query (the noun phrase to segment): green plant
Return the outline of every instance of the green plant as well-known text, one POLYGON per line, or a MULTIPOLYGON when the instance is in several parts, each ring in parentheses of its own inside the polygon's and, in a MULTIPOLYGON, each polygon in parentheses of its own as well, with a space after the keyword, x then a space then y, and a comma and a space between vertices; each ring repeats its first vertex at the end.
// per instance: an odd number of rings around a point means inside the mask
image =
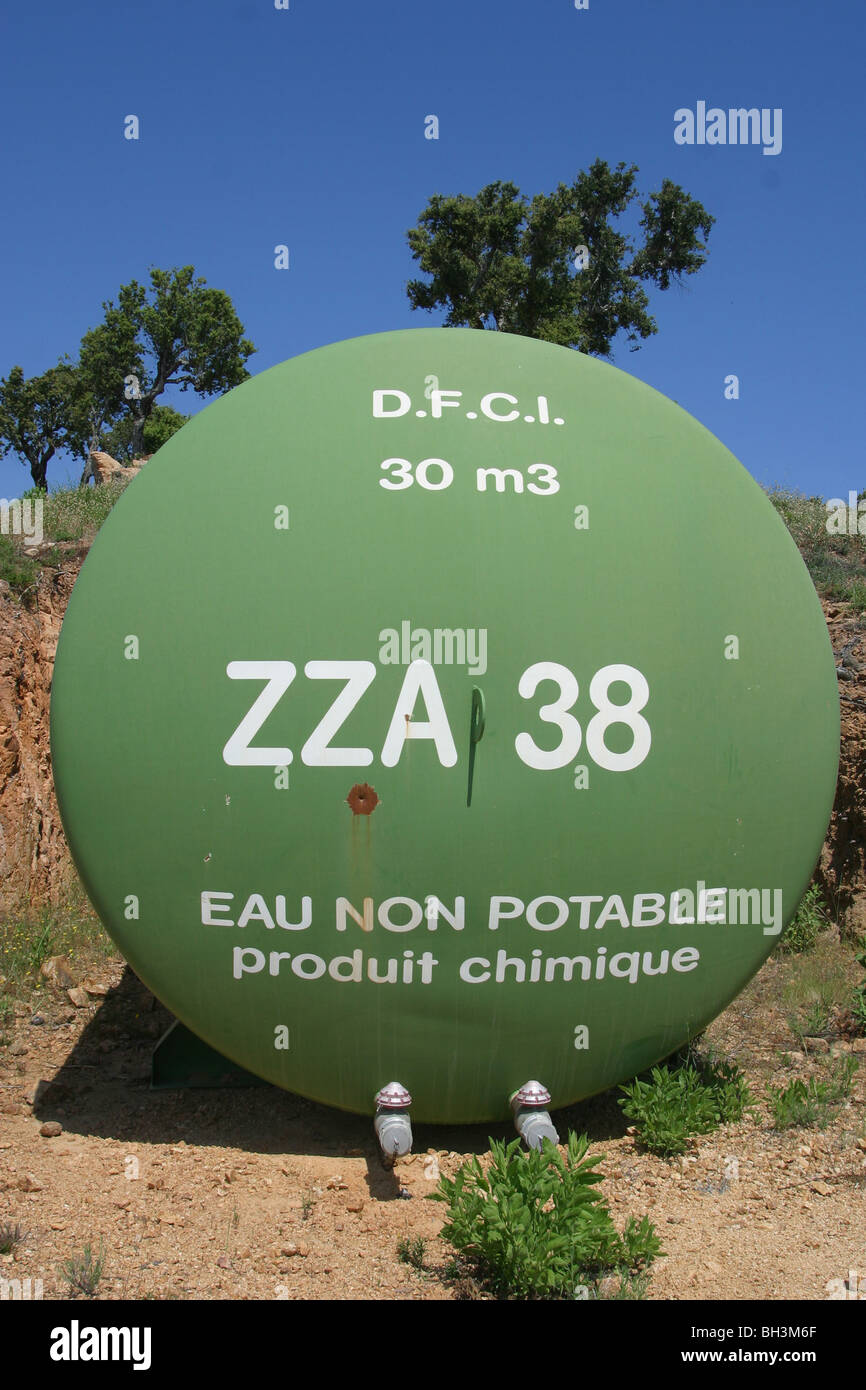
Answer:
POLYGON ((668 1156, 685 1152, 690 1137, 709 1132, 721 1125, 740 1120, 751 1103, 751 1093, 745 1078, 735 1064, 717 1060, 710 1052, 703 1059, 690 1050, 683 1065, 669 1065, 652 1068, 650 1079, 636 1078, 629 1084, 621 1087, 625 1097, 618 1102, 626 1116, 633 1121, 639 1141, 644 1148, 659 1155, 668 1156))
POLYGON ((832 1020, 846 1011, 851 1002, 850 957, 848 949, 825 933, 819 936, 812 950, 788 958, 788 978, 783 988, 782 1001, 787 1013, 789 1025, 794 1036, 801 1040, 806 1036, 824 1035, 829 1031, 832 1020))
POLYGON ((0 1255, 7 1255, 12 1254, 16 1247, 26 1239, 26 1233, 19 1223, 4 1222, 0 1224, 0 1255))
POLYGON ((801 1025, 797 1026, 795 1031, 803 1038, 810 1037, 821 1037, 829 1030, 830 1022, 830 1011, 823 1002, 818 1001, 812 1004, 806 1011, 801 1025))
POLYGON ((443 1234, 474 1266, 480 1279, 499 1296, 521 1298, 573 1298, 575 1287, 595 1283, 607 1273, 639 1274, 661 1253, 659 1239, 650 1220, 630 1218, 621 1235, 616 1229, 605 1202, 594 1188, 603 1178, 596 1170, 599 1159, 586 1157, 588 1140, 570 1133, 565 1155, 545 1139, 543 1149, 522 1152, 520 1138, 507 1145, 491 1139, 491 1162, 485 1171, 476 1155, 462 1165, 453 1179, 442 1177, 433 1198, 449 1205, 443 1234))
POLYGON ((805 562, 817 590, 822 597, 850 602, 855 609, 862 610, 866 604, 866 587, 863 582, 863 566, 866 559, 866 542, 862 534, 848 534, 847 526, 840 529, 828 530, 831 513, 821 497, 807 497, 788 488, 775 486, 767 489, 767 495, 785 523, 805 562))
POLYGON ((0 535, 0 580, 6 580, 11 590, 19 596, 35 582, 39 575, 39 567, 30 559, 24 556, 10 537, 0 535))
POLYGON ((0 973, 4 978, 4 995, 0 1007, 12 1013, 11 999, 28 997, 40 983, 39 969, 48 956, 61 955, 67 957, 81 974, 103 963, 116 949, 89 904, 78 900, 75 893, 70 893, 62 908, 40 909, 35 913, 25 908, 19 914, 0 921, 0 973))
POLYGON ((89 1297, 93 1296, 103 1275, 105 1261, 102 1246, 98 1256, 94 1256, 91 1246, 86 1244, 81 1255, 75 1255, 63 1262, 59 1272, 68 1286, 71 1296, 83 1295, 89 1297))
MULTIPOLYGON (((853 993, 851 1011, 855 1025, 860 1033, 866 1033, 866 973, 864 978, 854 989, 853 993)), ((857 962, 866 972, 866 949, 855 956, 857 962)))
POLYGON ((832 1116, 833 1110, 849 1096, 859 1064, 856 1058, 848 1056, 829 1068, 829 1075, 824 1079, 813 1077, 807 1082, 797 1078, 784 1088, 768 1087, 768 1098, 773 1118, 773 1127, 778 1130, 789 1128, 815 1126, 824 1129, 832 1116))
POLYGON ((397 1247, 397 1254, 401 1262, 408 1264, 417 1270, 422 1270, 424 1256, 426 1252, 426 1240, 420 1236, 411 1239, 407 1237, 401 1238, 397 1247))
POLYGON ((819 887, 813 883, 804 895, 793 918, 783 933, 779 943, 779 951, 791 954, 797 954, 811 950, 814 946, 820 933, 828 927, 826 913, 819 887))
POLYGON ((314 1205, 314 1199, 310 1193, 305 1193, 301 1200, 301 1206, 302 1220, 307 1221, 312 1212, 314 1205))

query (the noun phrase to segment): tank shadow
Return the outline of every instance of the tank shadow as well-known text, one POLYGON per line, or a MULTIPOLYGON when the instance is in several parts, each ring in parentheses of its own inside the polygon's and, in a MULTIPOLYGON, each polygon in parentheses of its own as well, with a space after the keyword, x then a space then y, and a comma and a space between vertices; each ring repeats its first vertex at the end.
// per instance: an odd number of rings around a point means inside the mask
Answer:
MULTIPOLYGON (((308 1100, 266 1083, 249 1084, 250 1078, 229 1074, 224 1085, 151 1090, 151 1059, 154 1047, 173 1022, 173 1017, 154 997, 127 965, 119 982, 103 998, 50 1081, 39 1081, 32 1110, 39 1121, 60 1120, 66 1133, 97 1136, 129 1144, 179 1144, 289 1155, 293 1154, 334 1158, 353 1156, 366 1158, 371 1195, 400 1198, 394 1174, 383 1166, 370 1117, 352 1114, 308 1100)), ((492 1137, 506 1142, 516 1137, 513 1128, 505 1122, 479 1125, 437 1125, 413 1123, 413 1152, 441 1151, 484 1154, 492 1137)), ((562 1139, 570 1129, 587 1134, 592 1142, 622 1136, 626 1126, 612 1091, 552 1115, 562 1139)), ((61 1027, 51 1019, 52 1008, 45 1000, 46 1027, 61 1027)))

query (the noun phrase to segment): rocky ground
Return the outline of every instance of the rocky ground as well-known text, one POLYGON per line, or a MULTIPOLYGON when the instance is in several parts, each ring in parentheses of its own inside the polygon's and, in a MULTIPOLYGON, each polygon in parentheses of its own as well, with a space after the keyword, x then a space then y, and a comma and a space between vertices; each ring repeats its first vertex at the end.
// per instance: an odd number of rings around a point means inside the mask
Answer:
MULTIPOLYGON (((449 1300, 482 1296, 471 1280, 454 1278, 450 1247, 439 1237, 445 1208, 431 1199, 440 1171, 451 1175, 467 1155, 488 1150, 488 1129, 416 1127, 416 1152, 390 1172, 381 1167, 370 1123, 271 1088, 150 1091, 150 1051, 170 1019, 120 959, 113 959, 70 998, 64 981, 47 986, 6 1025, 0 1048, 0 1222, 19 1224, 25 1236, 13 1253, 0 1257, 0 1278, 42 1279, 44 1298, 70 1297, 63 1266, 89 1246, 105 1263, 95 1296, 100 1299, 371 1299, 449 1300), (421 1237, 425 1243, 422 1268, 400 1261, 398 1246, 421 1237)), ((783 999, 804 958, 775 956, 706 1034, 720 1052, 737 1060, 760 1098, 768 1085, 824 1072, 833 1054, 856 1054, 862 1066, 850 1100, 824 1129, 774 1131, 764 1104, 754 1117, 705 1137, 683 1158, 667 1161, 640 1152, 612 1092, 554 1116, 560 1132, 585 1132, 604 1158, 604 1191, 617 1224, 646 1212, 657 1225, 666 1254, 654 1267, 650 1299, 827 1299, 854 1270, 866 1294, 866 1039, 818 1039, 803 1052, 791 1034, 783 999)), ((821 948, 836 969, 857 978, 851 951, 830 938, 821 948)))

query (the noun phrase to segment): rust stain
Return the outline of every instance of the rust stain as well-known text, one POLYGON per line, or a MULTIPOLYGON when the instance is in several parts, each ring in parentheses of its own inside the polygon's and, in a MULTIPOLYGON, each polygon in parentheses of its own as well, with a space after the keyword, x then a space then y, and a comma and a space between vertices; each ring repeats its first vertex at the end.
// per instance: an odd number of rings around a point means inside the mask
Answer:
POLYGON ((352 810, 354 815, 371 815, 380 801, 374 789, 367 783, 353 785, 346 799, 352 810))

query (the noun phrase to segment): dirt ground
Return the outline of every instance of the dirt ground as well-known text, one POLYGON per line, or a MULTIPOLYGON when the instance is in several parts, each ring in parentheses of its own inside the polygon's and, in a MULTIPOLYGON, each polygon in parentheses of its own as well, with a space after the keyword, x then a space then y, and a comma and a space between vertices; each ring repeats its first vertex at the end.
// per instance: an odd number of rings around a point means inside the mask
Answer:
MULTIPOLYGON (((266 1086, 217 1090, 151 1091, 150 1050, 171 1019, 119 958, 110 960, 90 987, 107 991, 74 1008, 64 990, 43 989, 29 1007, 21 1003, 0 1047, 0 1222, 19 1223, 26 1235, 13 1253, 0 1257, 0 1279, 41 1279, 44 1299, 70 1297, 61 1266, 88 1246, 105 1259, 96 1299, 306 1299, 449 1300, 479 1296, 477 1286, 448 1272, 452 1250, 439 1237, 445 1207, 431 1200, 440 1171, 451 1175, 467 1154, 487 1152, 489 1128, 415 1127, 415 1154, 383 1170, 369 1119, 349 1116, 266 1086), (421 1269, 400 1260, 398 1245, 422 1237, 426 1245, 421 1269), (62 1131, 50 1138, 39 1133, 46 1123, 62 1131)), ((747 989, 710 1028, 705 1039, 742 1067, 759 1098, 768 1085, 823 1072, 833 1052, 858 1052, 861 1067, 851 1098, 825 1129, 773 1131, 763 1103, 755 1117, 696 1141, 687 1157, 667 1161, 640 1152, 612 1092, 553 1116, 561 1135, 587 1132, 594 1152, 605 1153, 603 1190, 617 1224, 646 1213, 657 1225, 666 1254, 654 1266, 649 1299, 827 1299, 853 1271, 866 1293, 866 1039, 831 1041, 800 1052, 787 1020, 782 994, 801 957, 772 957, 747 989)), ((857 977, 849 949, 833 944, 839 969, 857 977)), ((504 1124, 496 1137, 514 1137, 504 1124)))

